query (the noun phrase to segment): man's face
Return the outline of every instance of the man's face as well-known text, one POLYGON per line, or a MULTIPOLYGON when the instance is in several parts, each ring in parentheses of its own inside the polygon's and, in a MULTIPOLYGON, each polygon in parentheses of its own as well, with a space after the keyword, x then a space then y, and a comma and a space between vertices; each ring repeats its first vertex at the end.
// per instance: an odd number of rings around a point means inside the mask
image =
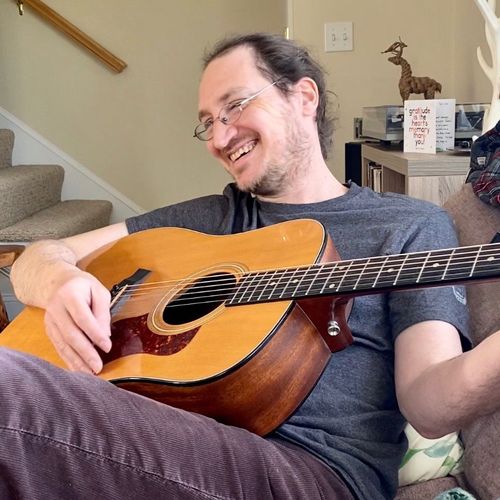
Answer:
POLYGON ((228 103, 246 98, 256 93, 271 83, 256 67, 254 55, 249 47, 238 47, 227 54, 212 61, 204 71, 199 90, 199 115, 202 122, 213 121, 213 138, 206 143, 210 153, 220 161, 226 170, 234 179, 240 189, 264 196, 272 196, 281 193, 293 180, 307 153, 307 142, 301 129, 298 106, 294 104, 293 92, 288 99, 281 94, 275 86, 270 87, 245 107, 237 121, 227 125, 216 119, 222 107, 228 103))

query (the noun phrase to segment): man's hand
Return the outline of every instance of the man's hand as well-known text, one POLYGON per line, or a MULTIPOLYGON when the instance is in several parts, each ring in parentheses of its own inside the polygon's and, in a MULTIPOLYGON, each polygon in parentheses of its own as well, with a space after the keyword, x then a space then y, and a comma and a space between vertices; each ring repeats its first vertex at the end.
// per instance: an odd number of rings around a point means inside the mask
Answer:
POLYGON ((121 222, 116 224, 70 237, 63 240, 48 240, 35 242, 26 249, 13 265, 11 273, 11 279, 16 295, 20 301, 46 310, 45 321, 47 333, 58 353, 71 369, 92 373, 99 373, 102 369, 102 362, 97 351, 96 346, 107 352, 111 349, 110 330, 110 293, 95 277, 77 267, 77 263, 97 249, 111 243, 128 234, 125 223, 121 222))
POLYGON ((46 331, 58 353, 68 366, 72 370, 98 374, 103 368, 102 361, 97 351, 96 346, 106 352, 111 349, 110 328, 110 293, 94 276, 75 268, 70 275, 51 297, 46 307, 45 320, 46 331))

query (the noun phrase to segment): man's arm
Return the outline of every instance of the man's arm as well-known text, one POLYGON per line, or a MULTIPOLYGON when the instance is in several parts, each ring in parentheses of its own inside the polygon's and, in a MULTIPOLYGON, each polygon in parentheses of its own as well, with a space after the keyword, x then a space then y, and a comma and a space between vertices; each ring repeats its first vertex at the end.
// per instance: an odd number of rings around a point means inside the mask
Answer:
POLYGON ((54 241, 50 240, 37 242, 27 248, 17 260, 12 268, 11 277, 15 292, 21 302, 46 309, 45 324, 47 333, 59 354, 69 367, 75 370, 98 373, 102 368, 102 362, 93 344, 106 351, 111 348, 110 333, 110 296, 108 290, 93 276, 79 269, 76 265, 78 261, 95 250, 128 234, 125 223, 120 223, 62 240, 54 241))
POLYGON ((435 438, 460 429, 478 416, 490 413, 500 408, 500 331, 487 338, 471 351, 462 353, 458 331, 451 325, 441 321, 424 321, 407 328, 397 337, 395 345, 395 370, 397 397, 402 412, 406 419, 423 435, 430 438, 435 438))

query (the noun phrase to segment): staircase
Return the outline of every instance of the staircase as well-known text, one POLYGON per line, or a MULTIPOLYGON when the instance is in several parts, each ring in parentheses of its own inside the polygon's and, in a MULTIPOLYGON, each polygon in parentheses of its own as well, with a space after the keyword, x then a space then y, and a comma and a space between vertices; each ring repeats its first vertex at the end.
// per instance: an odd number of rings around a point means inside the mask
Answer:
POLYGON ((111 202, 104 200, 71 200, 61 201, 61 193, 65 170, 60 165, 22 165, 12 166, 12 154, 14 143, 14 133, 8 129, 0 129, 0 242, 30 242, 41 239, 58 239, 95 229, 109 224, 112 207, 111 202))

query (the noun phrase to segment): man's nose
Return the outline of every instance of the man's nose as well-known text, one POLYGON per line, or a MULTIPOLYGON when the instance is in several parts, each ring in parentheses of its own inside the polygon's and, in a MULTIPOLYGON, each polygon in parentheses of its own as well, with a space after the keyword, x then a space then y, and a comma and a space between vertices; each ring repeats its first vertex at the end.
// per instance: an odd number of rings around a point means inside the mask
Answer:
POLYGON ((229 143, 231 139, 235 136, 236 132, 236 128, 231 124, 225 124, 219 120, 216 120, 213 124, 213 135, 212 142, 214 147, 220 150, 224 149, 229 143))

